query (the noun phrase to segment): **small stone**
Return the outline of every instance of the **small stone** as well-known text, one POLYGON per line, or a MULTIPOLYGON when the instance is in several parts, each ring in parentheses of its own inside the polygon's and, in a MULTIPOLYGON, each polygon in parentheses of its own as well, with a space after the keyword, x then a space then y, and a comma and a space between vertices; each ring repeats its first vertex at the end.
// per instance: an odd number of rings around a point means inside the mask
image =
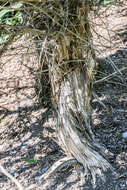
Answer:
POLYGON ((23 152, 29 151, 27 150, 29 149, 25 146, 21 147, 20 151, 23 152))
POLYGON ((127 131, 123 133, 122 132, 122 137, 126 139, 127 139, 127 131))
POLYGON ((14 175, 15 174, 19 172, 15 169, 11 169, 13 170, 10 170, 10 174, 14 175))
POLYGON ((44 168, 38 173, 44 174, 47 170, 48 170, 49 166, 48 166, 44 168))
POLYGON ((35 180, 39 182, 41 178, 41 176, 37 176, 36 175, 35 180))
POLYGON ((28 145, 28 141, 27 141, 23 143, 23 147, 24 146, 28 145))
POLYGON ((121 121, 116 117, 114 117, 113 122, 115 123, 119 123, 121 121))

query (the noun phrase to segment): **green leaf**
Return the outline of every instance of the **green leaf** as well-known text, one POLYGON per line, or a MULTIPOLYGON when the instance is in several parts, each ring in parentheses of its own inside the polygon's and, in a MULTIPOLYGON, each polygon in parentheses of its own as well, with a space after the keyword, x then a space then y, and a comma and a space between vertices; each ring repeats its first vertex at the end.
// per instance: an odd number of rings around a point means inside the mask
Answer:
POLYGON ((33 159, 25 158, 23 160, 30 164, 37 164, 37 160, 33 159))
POLYGON ((20 3, 14 3, 10 8, 12 9, 8 9, 2 10, 0 12, 0 20, 3 19, 3 18, 6 14, 14 11, 14 9, 18 9, 22 7, 23 3, 19 2, 20 3))
POLYGON ((4 16, 8 13, 10 13, 10 10, 4 10, 0 11, 0 20, 3 19, 4 16))

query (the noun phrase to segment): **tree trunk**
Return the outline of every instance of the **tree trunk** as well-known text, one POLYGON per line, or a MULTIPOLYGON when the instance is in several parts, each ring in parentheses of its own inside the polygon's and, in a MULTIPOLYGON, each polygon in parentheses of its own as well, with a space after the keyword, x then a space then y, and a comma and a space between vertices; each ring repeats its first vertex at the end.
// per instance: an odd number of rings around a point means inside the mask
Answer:
POLYGON ((85 175, 91 174, 93 178, 98 174, 99 174, 101 169, 106 170, 110 165, 105 159, 105 153, 103 148, 95 141, 93 133, 91 129, 91 109, 90 105, 92 86, 93 72, 95 65, 95 57, 91 39, 92 37, 90 30, 89 20, 88 18, 89 8, 88 1, 83 5, 82 1, 70 0, 68 4, 68 16, 66 20, 66 27, 61 28, 61 30, 54 41, 51 42, 55 44, 52 49, 52 59, 50 59, 49 69, 52 88, 53 100, 55 110, 56 126, 58 137, 61 147, 65 150, 66 154, 75 157, 83 166, 85 170, 85 175))

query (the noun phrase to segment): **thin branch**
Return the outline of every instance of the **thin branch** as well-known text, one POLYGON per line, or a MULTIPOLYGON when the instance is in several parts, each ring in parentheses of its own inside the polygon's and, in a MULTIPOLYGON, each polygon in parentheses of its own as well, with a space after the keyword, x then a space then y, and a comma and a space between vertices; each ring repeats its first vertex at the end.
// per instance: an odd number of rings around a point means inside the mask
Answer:
POLYGON ((105 77, 94 82, 92 83, 94 84, 102 82, 111 78, 120 72, 126 70, 127 68, 127 67, 124 67, 118 71, 116 71, 113 73, 105 77))
POLYGON ((18 190, 30 190, 36 187, 38 185, 34 184, 33 184, 26 188, 23 188, 21 184, 20 184, 16 178, 15 178, 5 170, 3 166, 0 164, 0 172, 4 174, 6 176, 11 179, 11 181, 15 183, 16 186, 17 184, 18 190))
POLYGON ((66 166, 73 165, 71 164, 76 164, 78 162, 75 158, 71 157, 67 157, 67 156, 63 158, 54 163, 52 167, 49 168, 47 172, 40 177, 40 181, 41 179, 45 180, 50 176, 56 172, 57 171, 66 166))
POLYGON ((15 178, 5 170, 3 166, 0 164, 0 172, 1 172, 6 176, 11 179, 11 181, 15 183, 17 186, 19 190, 24 190, 24 189, 21 184, 20 184, 16 178, 15 178))

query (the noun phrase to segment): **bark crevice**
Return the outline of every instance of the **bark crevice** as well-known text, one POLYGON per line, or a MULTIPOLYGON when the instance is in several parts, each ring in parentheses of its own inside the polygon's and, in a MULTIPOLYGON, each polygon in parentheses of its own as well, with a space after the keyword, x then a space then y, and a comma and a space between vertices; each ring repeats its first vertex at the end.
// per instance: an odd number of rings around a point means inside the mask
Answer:
POLYGON ((96 64, 95 59, 95 54, 92 45, 91 35, 88 15, 89 11, 89 6, 87 3, 84 7, 82 3, 75 3, 78 1, 74 0, 72 2, 72 7, 70 2, 68 9, 70 17, 68 17, 68 23, 67 28, 61 28, 61 32, 57 36, 57 37, 54 41, 54 45, 51 50, 52 54, 49 64, 49 72, 51 81, 56 122, 56 129, 59 141, 60 146, 65 150, 66 154, 75 158, 78 162, 82 164, 85 170, 85 175, 91 174, 94 179, 95 179, 96 174, 101 174, 101 170, 105 170, 111 166, 105 158, 105 148, 99 145, 95 140, 94 135, 91 128, 91 109, 90 104, 92 88, 93 72, 96 64), (74 15, 74 17, 70 15, 74 15))
POLYGON ((63 147, 67 154, 69 154, 77 159, 83 165, 85 169, 85 173, 90 173, 88 172, 89 170, 91 174, 97 172, 98 174, 98 169, 103 169, 103 170, 107 169, 110 165, 109 164, 104 158, 105 153, 104 152, 101 154, 102 150, 100 145, 95 141, 94 136, 92 132, 90 122, 91 124, 91 118, 90 97, 84 92, 88 91, 87 82, 86 78, 85 80, 85 75, 83 71, 79 69, 78 69, 74 71, 68 76, 68 79, 65 79, 61 84, 61 90, 58 104, 57 117, 56 123, 58 136, 60 144, 63 147))

